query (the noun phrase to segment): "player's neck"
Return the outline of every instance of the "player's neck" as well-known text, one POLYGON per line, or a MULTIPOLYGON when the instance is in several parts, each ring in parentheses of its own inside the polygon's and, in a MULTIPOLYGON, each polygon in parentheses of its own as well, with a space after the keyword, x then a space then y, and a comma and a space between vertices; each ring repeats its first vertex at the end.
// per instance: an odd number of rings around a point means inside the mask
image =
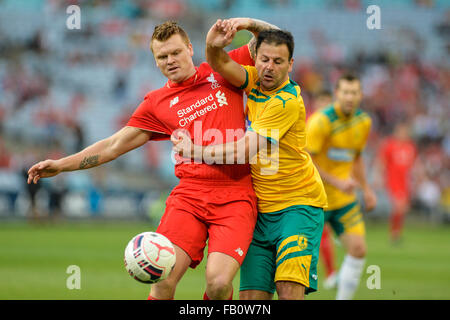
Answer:
POLYGON ((191 82, 190 79, 194 84, 196 80, 197 67, 196 69, 195 66, 192 66, 192 69, 188 72, 186 76, 179 80, 175 81, 169 79, 167 86, 170 87, 182 86, 191 82))
POLYGON ((334 104, 336 111, 337 114, 341 117, 345 119, 348 119, 352 117, 355 113, 357 109, 357 107, 353 108, 349 113, 344 112, 343 109, 338 101, 337 100, 334 104))
POLYGON ((286 85, 289 80, 289 77, 286 77, 286 79, 280 83, 278 85, 271 88, 266 88, 261 84, 260 88, 261 88, 262 91, 266 93, 270 93, 274 91, 276 91, 280 89, 286 85))
POLYGON ((189 73, 187 73, 187 76, 182 80, 178 82, 180 83, 184 82, 188 80, 196 74, 197 70, 195 67, 196 66, 191 65, 193 66, 191 67, 189 73))

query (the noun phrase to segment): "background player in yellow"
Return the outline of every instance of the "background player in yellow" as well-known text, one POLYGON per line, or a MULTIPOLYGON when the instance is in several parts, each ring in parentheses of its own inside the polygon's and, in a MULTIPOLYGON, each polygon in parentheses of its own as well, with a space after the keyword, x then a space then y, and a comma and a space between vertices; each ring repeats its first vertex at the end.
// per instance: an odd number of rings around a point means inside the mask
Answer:
POLYGON ((372 189, 367 182, 362 155, 369 134, 371 123, 370 117, 363 111, 359 107, 362 97, 362 92, 360 80, 353 75, 347 74, 341 77, 336 84, 335 93, 336 101, 331 105, 314 113, 309 119, 307 125, 307 148, 323 179, 328 199, 328 207, 325 212, 325 222, 329 223, 339 237, 347 252, 339 272, 338 281, 337 299, 352 299, 359 283, 365 260, 366 251, 365 228, 363 219, 355 191, 358 186, 362 189, 365 207, 366 210, 372 210, 376 204, 376 196, 372 189))
POLYGON ((233 143, 219 144, 202 148, 194 147, 189 137, 183 134, 173 138, 175 151, 195 159, 229 163, 250 161, 254 188, 258 198, 258 219, 250 247, 241 269, 240 299, 271 299, 276 289, 280 299, 303 299, 305 293, 317 290, 317 273, 316 269, 321 235, 323 227, 323 209, 326 205, 326 197, 324 188, 318 172, 307 152, 303 150, 306 145, 305 120, 305 109, 298 85, 289 79, 288 73, 292 70, 294 42, 292 36, 288 31, 272 30, 260 33, 257 40, 255 67, 242 66, 225 57, 223 48, 229 44, 237 30, 232 25, 218 21, 208 34, 206 55, 209 64, 232 84, 245 90, 247 94, 247 112, 248 128, 244 136, 233 143))

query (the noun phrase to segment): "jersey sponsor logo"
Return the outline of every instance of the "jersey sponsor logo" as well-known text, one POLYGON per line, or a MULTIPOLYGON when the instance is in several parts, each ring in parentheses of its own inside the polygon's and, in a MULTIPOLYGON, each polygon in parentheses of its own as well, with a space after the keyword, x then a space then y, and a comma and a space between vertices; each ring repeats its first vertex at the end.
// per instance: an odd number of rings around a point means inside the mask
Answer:
POLYGON ((215 93, 216 100, 211 92, 209 95, 199 99, 188 107, 177 110, 177 114, 180 119, 179 122, 180 127, 184 127, 198 118, 206 114, 211 111, 228 104, 226 94, 220 90, 215 93))
POLYGON ((169 108, 170 108, 179 102, 179 98, 177 95, 175 98, 170 101, 170 105, 169 108))
POLYGON ((228 105, 226 95, 225 97, 225 93, 224 93, 219 90, 216 94, 216 97, 218 101, 220 107, 222 107, 224 105, 228 105))
POLYGON ((211 82, 211 89, 215 89, 219 87, 220 87, 220 85, 216 79, 215 78, 213 73, 211 73, 209 77, 205 78, 210 82, 211 82))
POLYGON ((327 152, 327 157, 331 160, 345 162, 352 162, 354 158, 356 152, 352 149, 338 148, 329 148, 327 152))

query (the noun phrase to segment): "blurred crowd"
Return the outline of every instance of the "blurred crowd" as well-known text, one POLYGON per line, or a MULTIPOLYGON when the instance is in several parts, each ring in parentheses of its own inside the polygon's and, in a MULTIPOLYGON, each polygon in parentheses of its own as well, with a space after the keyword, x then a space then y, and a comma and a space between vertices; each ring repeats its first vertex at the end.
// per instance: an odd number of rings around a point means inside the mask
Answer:
MULTIPOLYGON (((179 20, 189 33, 195 49, 195 63, 201 62, 203 56, 200 49, 212 18, 233 15, 244 2, 236 0, 197 1, 193 0, 147 1, 116 1, 112 0, 78 1, 31 0, 0 2, 0 216, 25 211, 39 215, 39 209, 57 215, 61 210, 100 215, 113 207, 119 214, 127 211, 114 200, 118 192, 128 196, 128 203, 137 203, 128 211, 141 211, 147 216, 149 204, 162 202, 160 195, 175 183, 169 143, 152 143, 102 168, 45 180, 37 187, 26 186, 24 177, 29 166, 39 160, 61 157, 78 151, 91 143, 109 135, 124 125, 147 91, 160 87, 165 81, 154 64, 148 44, 154 26, 167 19, 179 20), (70 31, 64 26, 67 18, 66 7, 72 4, 80 5, 82 12, 82 29, 70 31)), ((407 53, 387 49, 365 50, 365 39, 361 38, 358 48, 346 48, 321 32, 320 23, 301 44, 310 48, 310 56, 295 56, 295 69, 291 76, 301 87, 308 115, 325 99, 331 101, 335 82, 340 74, 349 70, 359 75, 362 81, 364 94, 363 108, 372 115, 373 125, 370 140, 365 153, 371 179, 383 197, 383 172, 378 172, 376 164, 380 146, 399 121, 407 123, 419 153, 412 174, 413 209, 450 215, 450 133, 448 120, 450 111, 450 8, 441 1, 425 0, 399 1, 406 5, 405 10, 434 10, 436 17, 431 36, 442 45, 441 58, 424 59, 428 41, 413 29, 397 36, 410 38, 411 47, 407 53)), ((365 0, 322 0, 307 3, 318 10, 364 11, 365 0)), ((240 13, 258 18, 258 8, 275 8, 286 12, 306 3, 298 0, 244 1, 253 11, 240 13)))

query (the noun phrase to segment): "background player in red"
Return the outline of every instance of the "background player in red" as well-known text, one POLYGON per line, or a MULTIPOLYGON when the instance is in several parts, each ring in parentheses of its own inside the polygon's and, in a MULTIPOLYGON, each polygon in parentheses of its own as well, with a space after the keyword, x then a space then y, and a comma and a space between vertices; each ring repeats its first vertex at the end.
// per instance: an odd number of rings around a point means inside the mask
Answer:
MULTIPOLYGON (((196 67, 193 62, 193 49, 188 36, 184 30, 173 21, 155 27, 150 46, 157 66, 168 79, 164 87, 148 93, 125 127, 108 138, 97 142, 77 153, 58 160, 46 160, 33 165, 28 172, 28 183, 36 183, 40 178, 51 177, 63 172, 91 168, 113 160, 121 155, 142 145, 151 140, 169 139, 176 130, 182 129, 187 131, 197 144, 207 145, 233 141, 244 135, 245 124, 244 120, 243 93, 227 82, 206 63, 196 67)), ((206 287, 205 298, 228 299, 232 297, 232 281, 244 258, 251 240, 256 219, 256 198, 252 186, 249 165, 208 165, 204 163, 185 163, 178 158, 175 168, 175 174, 180 180, 166 201, 166 210, 156 231, 168 237, 175 246, 177 262, 168 279, 152 285, 149 299, 173 299, 177 284, 189 267, 195 267, 202 259, 205 246, 208 239, 208 260, 206 266, 206 287)), ((274 27, 261 21, 247 18, 233 18, 232 23, 237 30, 246 29, 257 35, 259 31, 274 27)), ((250 44, 229 52, 230 56, 239 63, 253 65, 254 40, 250 44)))
POLYGON ((386 138, 382 144, 379 151, 379 162, 384 173, 385 186, 390 197, 392 209, 390 215, 390 231, 391 239, 394 243, 400 240, 404 218, 410 207, 410 176, 416 157, 417 152, 415 144, 410 137, 408 123, 401 122, 396 125, 392 136, 386 138))

